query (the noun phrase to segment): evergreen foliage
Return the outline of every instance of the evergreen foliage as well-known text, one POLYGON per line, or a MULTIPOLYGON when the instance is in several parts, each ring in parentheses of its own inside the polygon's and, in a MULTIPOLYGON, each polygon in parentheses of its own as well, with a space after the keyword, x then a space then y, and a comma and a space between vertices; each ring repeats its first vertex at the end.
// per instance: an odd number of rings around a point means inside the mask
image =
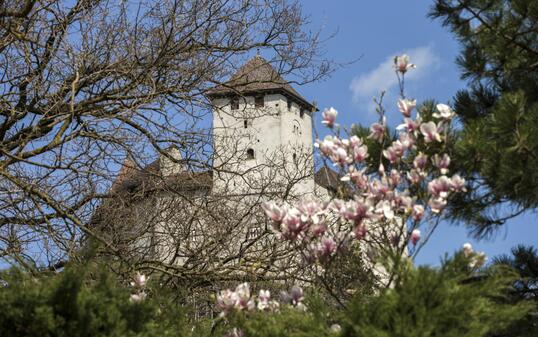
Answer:
POLYGON ((517 276, 509 293, 507 299, 508 303, 527 303, 532 306, 532 310, 520 320, 513 323, 504 331, 494 334, 495 337, 507 337, 516 336, 525 337, 538 336, 538 251, 533 247, 520 245, 512 249, 512 256, 505 255, 495 258, 493 262, 496 265, 501 265, 508 266, 517 272, 517 276))
POLYGON ((36 276, 13 269, 3 271, 0 275, 4 285, 0 290, 0 329, 2 337, 27 336, 64 336, 68 337, 89 336, 115 336, 119 337, 134 336, 184 336, 186 323, 181 317, 185 316, 180 308, 168 303, 165 310, 160 309, 159 299, 137 303, 129 303, 130 289, 123 287, 109 274, 99 269, 87 270, 88 266, 76 268, 68 268, 59 274, 50 273, 36 276))
POLYGON ((477 274, 469 266, 470 260, 459 252, 454 259, 445 261, 440 269, 425 267, 414 268, 409 265, 405 266, 394 287, 386 290, 379 295, 371 298, 357 298, 351 305, 348 321, 341 336, 352 337, 366 336, 371 337, 423 337, 441 336, 468 337, 490 336, 492 332, 504 330, 509 324, 521 318, 529 308, 526 304, 505 304, 505 292, 514 274, 506 268, 498 267, 486 269, 477 274))
POLYGON ((452 220, 465 220, 477 236, 489 235, 509 218, 528 209, 536 209, 538 205, 538 131, 538 2, 531 0, 436 0, 429 16, 437 18, 452 31, 461 44, 461 51, 457 61, 462 73, 461 77, 468 81, 468 88, 458 92, 454 98, 454 107, 462 124, 450 166, 467 180, 469 193, 459 195, 451 202, 450 213, 452 220))
MULTIPOLYGON (((519 275, 503 264, 496 264, 492 267, 478 271, 469 267, 469 259, 459 252, 454 258, 446 260, 441 268, 415 267, 406 259, 399 263, 401 267, 394 281, 394 287, 373 295, 357 294, 345 309, 339 310, 313 292, 306 294, 306 311, 283 304, 277 312, 261 311, 240 311, 213 320, 208 318, 190 322, 188 309, 180 306, 169 291, 156 285, 148 285, 148 299, 135 304, 129 300, 133 288, 119 282, 110 274, 94 266, 68 267, 63 272, 33 275, 12 269, 0 273, 3 285, 0 289, 0 330, 3 336, 137 336, 247 336, 252 337, 301 336, 406 336, 518 336, 527 337, 533 334, 506 334, 531 315, 526 313, 536 306, 528 301, 513 300, 519 275)), ((277 299, 279 294, 271 294, 277 299)))

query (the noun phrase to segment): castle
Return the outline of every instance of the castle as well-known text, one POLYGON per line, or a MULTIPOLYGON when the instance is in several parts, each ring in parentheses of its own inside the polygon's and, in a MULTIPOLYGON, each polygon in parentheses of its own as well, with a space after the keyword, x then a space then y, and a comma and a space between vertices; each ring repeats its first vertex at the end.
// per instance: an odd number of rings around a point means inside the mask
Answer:
POLYGON ((106 227, 103 232, 109 233, 109 239, 121 250, 123 258, 130 259, 143 266, 150 266, 177 276, 212 283, 224 279, 243 278, 247 275, 258 280, 285 280, 298 276, 297 258, 272 235, 271 226, 260 208, 260 203, 270 199, 294 202, 300 198, 328 197, 340 183, 335 171, 323 168, 314 173, 312 122, 317 108, 303 98, 266 60, 257 55, 240 68, 228 81, 208 91, 207 96, 213 108, 213 156, 210 170, 190 170, 184 165, 180 149, 172 147, 152 163, 141 169, 135 169, 132 162, 126 161, 111 189, 113 198, 101 206, 93 221, 106 227))

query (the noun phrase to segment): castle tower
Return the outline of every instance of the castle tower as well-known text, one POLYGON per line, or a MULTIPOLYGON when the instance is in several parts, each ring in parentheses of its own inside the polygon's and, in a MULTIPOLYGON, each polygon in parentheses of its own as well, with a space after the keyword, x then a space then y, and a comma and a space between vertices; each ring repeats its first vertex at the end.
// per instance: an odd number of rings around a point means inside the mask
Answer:
POLYGON ((284 80, 266 60, 257 55, 238 70, 229 81, 211 90, 208 95, 214 107, 213 120, 214 164, 214 189, 230 193, 257 194, 262 190, 267 191, 267 186, 300 194, 313 193, 314 188, 312 134, 312 117, 317 108, 306 100, 284 80))

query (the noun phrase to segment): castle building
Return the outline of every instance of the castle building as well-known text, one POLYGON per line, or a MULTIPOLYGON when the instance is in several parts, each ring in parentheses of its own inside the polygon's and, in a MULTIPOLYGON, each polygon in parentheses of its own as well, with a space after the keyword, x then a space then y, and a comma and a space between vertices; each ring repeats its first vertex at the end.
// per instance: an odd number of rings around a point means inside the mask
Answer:
POLYGON ((107 227, 104 231, 111 233, 111 241, 125 251, 124 256, 137 260, 163 261, 163 265, 176 273, 202 272, 230 276, 254 271, 255 277, 285 278, 297 270, 289 266, 297 261, 279 244, 271 233, 270 225, 260 207, 260 203, 269 199, 293 202, 301 198, 326 198, 340 184, 337 174, 326 167, 314 172, 312 122, 317 109, 297 92, 266 60, 257 55, 240 68, 228 81, 210 90, 207 94, 213 108, 213 155, 210 170, 193 172, 182 164, 181 151, 176 147, 169 148, 167 156, 163 155, 145 168, 137 170, 128 159, 111 189, 111 201, 102 205, 92 221, 107 227))

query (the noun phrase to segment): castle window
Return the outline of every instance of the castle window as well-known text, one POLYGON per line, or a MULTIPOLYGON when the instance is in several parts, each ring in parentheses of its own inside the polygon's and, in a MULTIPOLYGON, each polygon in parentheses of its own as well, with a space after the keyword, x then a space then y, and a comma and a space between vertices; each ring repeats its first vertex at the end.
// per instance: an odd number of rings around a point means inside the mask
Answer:
POLYGON ((300 117, 303 118, 304 116, 305 111, 301 109, 300 112, 300 117))
POLYGON ((244 123, 244 125, 245 130, 248 126, 248 122, 245 118, 243 125, 244 123))
POLYGON ((299 135, 300 133, 300 125, 298 121, 296 120, 294 120, 293 125, 293 134, 299 135))
POLYGON ((297 154, 295 153, 293 153, 293 159, 295 162, 297 158, 297 154))
POLYGON ((253 240, 258 238, 263 234, 264 230, 263 228, 259 227, 253 227, 248 229, 247 238, 249 240, 253 240))
POLYGON ((264 107, 264 96, 262 95, 257 95, 259 96, 255 96, 255 106, 256 108, 263 107, 264 107))
POLYGON ((232 98, 231 101, 231 109, 234 110, 238 110, 239 108, 239 102, 238 98, 232 98))
POLYGON ((247 152, 247 160, 250 160, 255 158, 255 154, 254 149, 250 148, 248 148, 246 154, 247 152))
POLYGON ((288 99, 287 101, 287 105, 288 111, 291 111, 292 105, 292 101, 288 99))

